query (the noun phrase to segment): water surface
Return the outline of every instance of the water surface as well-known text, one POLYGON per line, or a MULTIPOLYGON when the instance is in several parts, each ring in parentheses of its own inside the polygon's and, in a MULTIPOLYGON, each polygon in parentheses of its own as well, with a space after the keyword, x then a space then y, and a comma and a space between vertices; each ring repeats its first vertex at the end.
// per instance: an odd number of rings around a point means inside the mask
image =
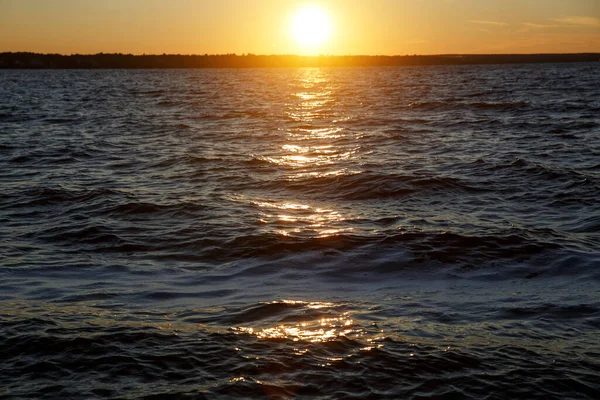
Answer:
POLYGON ((538 65, 378 68, 123 71, 0 71, 0 343, 0 395, 12 398, 398 398, 598 398, 600 394, 600 207, 600 71, 597 63, 538 65))

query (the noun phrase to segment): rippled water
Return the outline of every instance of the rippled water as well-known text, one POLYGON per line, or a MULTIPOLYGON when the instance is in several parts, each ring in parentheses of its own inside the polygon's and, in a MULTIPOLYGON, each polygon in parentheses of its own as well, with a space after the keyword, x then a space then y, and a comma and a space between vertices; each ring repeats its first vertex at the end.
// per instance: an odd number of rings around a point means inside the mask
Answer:
POLYGON ((600 386, 600 64, 389 68, 115 71, 0 71, 0 397, 19 398, 516 398, 599 398, 600 386))

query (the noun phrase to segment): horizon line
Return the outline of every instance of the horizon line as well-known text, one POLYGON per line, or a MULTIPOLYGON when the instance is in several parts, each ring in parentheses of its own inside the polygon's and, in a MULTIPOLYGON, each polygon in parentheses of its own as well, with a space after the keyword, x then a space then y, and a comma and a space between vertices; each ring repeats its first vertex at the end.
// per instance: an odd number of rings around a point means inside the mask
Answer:
POLYGON ((26 52, 8 53, 0 53, 0 69, 37 68, 48 69, 66 68, 71 69, 144 68, 250 68, 273 67, 350 67, 393 66, 446 65, 543 63, 578 62, 600 62, 600 53, 548 53, 526 54, 455 54, 433 55, 316 55, 256 55, 251 53, 239 55, 235 53, 194 55, 170 54, 145 54, 139 55, 119 53, 75 54, 67 55, 26 52))
POLYGON ((598 51, 574 52, 567 53, 563 52, 520 53, 449 53, 413 54, 319 54, 311 55, 288 53, 282 53, 260 54, 248 52, 248 53, 182 53, 134 53, 112 52, 82 53, 47 53, 31 51, 0 51, 0 54, 31 54, 47 56, 90 56, 109 55, 132 56, 138 57, 151 56, 157 57, 172 56, 193 56, 197 57, 218 56, 255 57, 272 57, 276 56, 285 57, 304 57, 308 58, 327 57, 442 57, 446 56, 450 57, 465 56, 529 56, 552 55, 600 55, 600 50, 598 51))

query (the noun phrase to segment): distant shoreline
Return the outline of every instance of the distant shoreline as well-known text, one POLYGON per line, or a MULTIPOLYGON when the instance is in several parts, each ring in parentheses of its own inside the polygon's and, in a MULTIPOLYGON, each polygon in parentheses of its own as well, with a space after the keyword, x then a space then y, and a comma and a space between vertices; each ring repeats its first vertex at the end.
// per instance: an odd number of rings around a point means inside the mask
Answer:
POLYGON ((25 52, 0 52, 0 69, 162 69, 229 68, 343 67, 413 66, 438 65, 524 64, 543 63, 600 62, 600 53, 554 54, 494 54, 434 55, 378 56, 320 56, 232 54, 212 55, 151 55, 109 54, 79 55, 42 54, 25 52))

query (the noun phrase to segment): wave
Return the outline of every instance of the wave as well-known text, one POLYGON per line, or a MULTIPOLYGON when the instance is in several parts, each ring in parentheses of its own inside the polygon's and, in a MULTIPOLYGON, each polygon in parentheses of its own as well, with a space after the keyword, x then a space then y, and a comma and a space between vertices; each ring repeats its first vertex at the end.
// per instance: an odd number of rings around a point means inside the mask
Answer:
POLYGON ((567 184, 566 189, 572 190, 577 187, 586 187, 585 192, 592 193, 589 189, 596 187, 600 188, 600 181, 597 177, 586 172, 589 168, 566 168, 562 165, 557 165, 547 164, 537 161, 533 161, 529 159, 518 157, 509 161, 493 159, 479 159, 474 163, 478 171, 485 171, 496 175, 505 174, 515 176, 514 174, 520 174, 532 178, 538 179, 537 184, 545 185, 550 182, 554 183, 558 182, 567 184))
POLYGON ((52 206, 56 205, 90 207, 95 201, 113 198, 120 198, 127 197, 126 193, 115 190, 103 188, 95 189, 82 189, 78 190, 65 188, 60 187, 39 187, 17 191, 7 194, 0 194, 0 206, 4 208, 22 208, 38 206, 52 206))
MULTIPOLYGON (((327 237, 306 237, 264 232, 233 236, 230 232, 205 222, 199 229, 176 229, 165 227, 154 229, 142 229, 130 224, 109 225, 89 224, 66 224, 56 225, 27 234, 26 238, 58 245, 70 251, 140 257, 164 262, 169 261, 215 263, 239 262, 243 260, 276 260, 295 255, 309 259, 315 254, 322 254, 325 258, 347 254, 354 258, 352 265, 345 266, 335 263, 331 266, 333 273, 341 273, 367 271, 386 274, 399 273, 408 269, 451 267, 457 271, 488 270, 501 274, 507 272, 500 269, 500 265, 508 266, 524 262, 535 262, 540 257, 567 249, 569 240, 564 234, 558 232, 506 231, 491 235, 469 235, 439 232, 415 232, 391 229, 374 235, 339 234, 327 237)), ((117 206, 122 212, 124 207, 127 215, 140 216, 157 213, 165 217, 174 216, 182 210, 180 205, 174 208, 151 205, 129 205, 117 206)), ((260 276, 260 268, 256 270, 244 270, 242 274, 260 276)), ((270 266, 262 272, 271 273, 270 266)), ((239 274, 234 273, 229 278, 233 278, 239 274)))
POLYGON ((453 100, 448 100, 446 101, 419 101, 408 104, 405 108, 419 110, 433 111, 448 110, 459 110, 463 109, 482 110, 513 111, 524 111, 533 107, 529 102, 519 101, 495 102, 485 102, 481 101, 477 102, 464 102, 453 100))
POLYGON ((66 397, 73 398, 131 396, 150 399, 158 397, 199 398, 243 397, 261 399, 266 397, 394 398, 457 397, 478 399, 498 392, 503 396, 539 399, 572 397, 597 398, 598 365, 594 343, 594 328, 578 322, 581 318, 597 322, 598 306, 589 304, 562 306, 554 303, 530 308, 516 296, 512 301, 519 304, 501 305, 492 322, 481 324, 455 321, 451 312, 443 322, 427 317, 428 306, 402 301, 401 318, 388 316, 381 305, 294 301, 287 300, 178 311, 167 315, 149 310, 130 312, 82 306, 55 306, 53 319, 30 304, 12 304, 12 310, 2 308, 0 343, 2 349, 3 385, 15 397, 43 398, 66 397), (576 324, 577 332, 557 339, 548 330, 562 323, 576 324), (29 385, 22 385, 22 377, 27 377, 29 385), (533 376, 537 378, 523 381, 523 376, 533 376), (400 318, 400 325, 389 325, 400 318))
POLYGON ((317 195, 322 198, 330 198, 344 200, 363 200, 407 197, 416 193, 430 192, 476 193, 487 189, 475 186, 457 178, 438 176, 414 175, 406 175, 393 173, 383 174, 371 171, 365 171, 360 173, 328 176, 323 176, 293 179, 279 179, 275 181, 261 182, 252 182, 251 187, 274 192, 285 190, 302 193, 308 195, 317 195))

